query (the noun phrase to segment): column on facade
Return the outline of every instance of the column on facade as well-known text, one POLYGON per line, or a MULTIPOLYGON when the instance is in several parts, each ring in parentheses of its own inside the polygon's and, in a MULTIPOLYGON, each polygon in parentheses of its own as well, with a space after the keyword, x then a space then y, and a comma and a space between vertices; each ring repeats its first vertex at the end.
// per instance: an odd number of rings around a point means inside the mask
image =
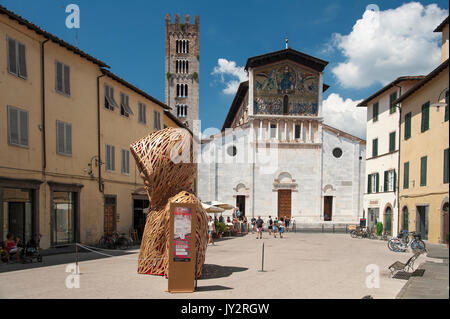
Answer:
POLYGON ((259 135, 259 140, 261 140, 262 142, 263 138, 263 120, 260 120, 259 135))
POLYGON ((287 128, 287 120, 285 120, 284 136, 284 140, 287 141, 288 141, 287 128))
POLYGON ((266 141, 270 140, 270 130, 271 124, 270 120, 267 120, 267 124, 266 137, 266 141))

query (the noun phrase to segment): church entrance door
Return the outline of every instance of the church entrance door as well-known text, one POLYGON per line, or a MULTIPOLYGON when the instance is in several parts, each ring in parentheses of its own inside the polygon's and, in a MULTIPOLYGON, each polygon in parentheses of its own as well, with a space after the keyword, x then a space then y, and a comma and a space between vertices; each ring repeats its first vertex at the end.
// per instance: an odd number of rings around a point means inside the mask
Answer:
POLYGON ((331 196, 324 196, 324 221, 332 221, 332 209, 333 197, 331 196))
POLYGON ((291 195, 292 191, 290 190, 278 190, 278 218, 284 217, 288 217, 291 218, 291 195))
POLYGON ((245 216, 245 202, 246 198, 245 195, 237 195, 236 198, 236 206, 239 210, 241 213, 241 217, 245 216))

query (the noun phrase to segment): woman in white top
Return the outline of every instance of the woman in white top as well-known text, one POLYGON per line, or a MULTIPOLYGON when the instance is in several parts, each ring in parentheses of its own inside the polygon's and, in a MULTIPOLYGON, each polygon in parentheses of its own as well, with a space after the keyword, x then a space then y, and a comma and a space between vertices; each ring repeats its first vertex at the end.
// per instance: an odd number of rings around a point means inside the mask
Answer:
POLYGON ((211 216, 209 216, 208 227, 208 234, 209 238, 208 240, 208 244, 211 243, 214 245, 213 238, 213 234, 215 231, 215 225, 214 221, 211 216))

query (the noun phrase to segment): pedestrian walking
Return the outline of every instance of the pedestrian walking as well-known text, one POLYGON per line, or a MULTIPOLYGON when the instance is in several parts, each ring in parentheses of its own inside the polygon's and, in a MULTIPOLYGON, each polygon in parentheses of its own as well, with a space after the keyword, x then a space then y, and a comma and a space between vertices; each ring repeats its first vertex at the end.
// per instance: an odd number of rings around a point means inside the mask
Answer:
POLYGON ((276 237, 276 235, 278 231, 278 224, 279 222, 277 217, 276 216, 273 224, 273 233, 275 239, 276 237))
POLYGON ((258 219, 255 221, 257 233, 257 237, 256 238, 262 239, 263 223, 264 225, 263 219, 262 221, 261 216, 258 216, 258 219))
POLYGON ((269 235, 272 235, 273 224, 273 220, 272 220, 271 216, 269 216, 268 223, 268 227, 269 235))
POLYGON ((292 217, 290 223, 292 226, 292 230, 296 231, 296 222, 295 217, 292 217))
POLYGON ((251 225, 252 229, 251 230, 252 234, 254 233, 255 229, 256 222, 256 218, 252 217, 251 221, 251 225))
POLYGON ((284 218, 282 216, 278 222, 278 226, 279 230, 280 238, 283 238, 283 236, 282 236, 285 230, 284 218))
POLYGON ((208 227, 208 236, 209 236, 208 240, 208 244, 210 244, 215 245, 213 239, 213 235, 215 232, 215 225, 214 221, 211 216, 209 216, 208 227))
POLYGON ((284 221, 285 223, 285 231, 288 232, 289 232, 289 230, 290 220, 288 216, 286 216, 284 221))

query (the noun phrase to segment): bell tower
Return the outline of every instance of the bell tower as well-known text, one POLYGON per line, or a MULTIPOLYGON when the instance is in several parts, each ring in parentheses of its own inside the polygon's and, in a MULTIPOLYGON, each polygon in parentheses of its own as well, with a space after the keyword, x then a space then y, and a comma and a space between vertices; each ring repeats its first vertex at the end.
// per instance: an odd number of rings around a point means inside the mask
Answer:
POLYGON ((190 24, 190 16, 185 14, 184 23, 180 23, 180 16, 176 14, 174 23, 172 23, 170 14, 166 14, 165 20, 165 103, 172 108, 171 112, 182 122, 186 124, 191 130, 193 127, 193 120, 199 120, 199 16, 195 16, 194 24, 190 24))

